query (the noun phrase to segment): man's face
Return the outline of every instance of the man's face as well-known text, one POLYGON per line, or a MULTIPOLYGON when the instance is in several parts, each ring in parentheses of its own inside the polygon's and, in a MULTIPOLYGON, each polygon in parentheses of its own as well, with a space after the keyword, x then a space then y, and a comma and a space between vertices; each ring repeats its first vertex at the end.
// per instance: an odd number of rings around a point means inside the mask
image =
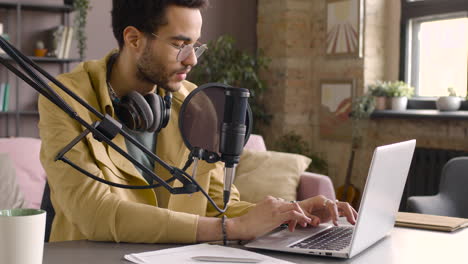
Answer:
POLYGON ((174 92, 179 90, 181 86, 181 82, 185 79, 187 74, 197 62, 195 55, 193 52, 187 58, 182 61, 177 61, 177 55, 180 50, 174 47, 183 45, 192 44, 196 42, 200 36, 202 23, 201 13, 198 9, 187 8, 175 6, 169 6, 166 10, 166 14, 167 24, 159 27, 158 32, 153 32, 159 37, 147 37, 146 45, 141 55, 137 60, 137 77, 142 81, 149 82, 169 91, 174 92))

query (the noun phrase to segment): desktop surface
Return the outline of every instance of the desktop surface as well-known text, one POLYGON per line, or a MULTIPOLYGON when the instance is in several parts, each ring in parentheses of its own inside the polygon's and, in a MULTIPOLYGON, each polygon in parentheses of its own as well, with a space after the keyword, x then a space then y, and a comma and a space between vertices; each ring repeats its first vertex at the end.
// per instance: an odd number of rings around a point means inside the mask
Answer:
MULTIPOLYGON (((468 228, 451 233, 395 227, 391 234, 351 259, 347 260, 312 256, 262 250, 253 250, 251 251, 296 263, 351 263, 355 264, 366 263, 392 264, 417 263, 433 264, 448 263, 468 263, 468 253, 466 249, 468 242, 468 228)), ((122 258, 126 254, 158 250, 183 245, 155 244, 137 244, 83 241, 60 242, 45 243, 43 264, 79 264, 98 263, 103 264, 130 263, 122 258)), ((235 247, 247 249, 237 244, 235 247)))

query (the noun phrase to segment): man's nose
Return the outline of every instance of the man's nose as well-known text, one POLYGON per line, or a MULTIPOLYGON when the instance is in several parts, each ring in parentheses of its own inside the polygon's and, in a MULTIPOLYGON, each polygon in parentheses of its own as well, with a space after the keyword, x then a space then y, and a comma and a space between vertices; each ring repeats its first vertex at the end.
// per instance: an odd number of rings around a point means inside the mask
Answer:
POLYGON ((192 47, 192 49, 189 55, 189 56, 182 61, 182 64, 186 66, 190 66, 192 67, 196 65, 198 61, 197 57, 196 56, 195 51, 192 47))

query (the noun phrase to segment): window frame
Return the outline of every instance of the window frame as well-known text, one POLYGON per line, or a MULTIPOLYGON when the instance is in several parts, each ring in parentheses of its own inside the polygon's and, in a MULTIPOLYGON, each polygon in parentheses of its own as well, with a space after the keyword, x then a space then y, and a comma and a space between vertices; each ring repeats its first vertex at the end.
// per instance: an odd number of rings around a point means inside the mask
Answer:
MULTIPOLYGON (((416 56, 416 60, 418 55, 410 54, 410 45, 412 46, 415 44, 407 42, 414 36, 410 36, 411 19, 417 19, 422 21, 426 19, 432 19, 440 17, 451 17, 465 13, 468 14, 468 0, 419 0, 415 1, 401 0, 401 17, 400 40, 400 65, 399 76, 400 80, 408 81, 412 78, 407 75, 413 75, 413 72, 409 74, 408 67, 410 67, 411 71, 416 70, 407 64, 408 63, 411 55, 411 62, 416 56)), ((428 98, 426 97, 414 96, 417 98, 428 98)))

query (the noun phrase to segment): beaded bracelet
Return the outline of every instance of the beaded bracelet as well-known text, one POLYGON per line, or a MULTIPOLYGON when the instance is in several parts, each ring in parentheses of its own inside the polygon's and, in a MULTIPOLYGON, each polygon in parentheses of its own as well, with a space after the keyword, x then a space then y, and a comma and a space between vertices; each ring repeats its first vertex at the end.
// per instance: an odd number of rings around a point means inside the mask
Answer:
POLYGON ((226 226, 225 221, 227 217, 224 214, 221 219, 222 227, 223 241, 223 245, 227 245, 227 239, 226 226))

